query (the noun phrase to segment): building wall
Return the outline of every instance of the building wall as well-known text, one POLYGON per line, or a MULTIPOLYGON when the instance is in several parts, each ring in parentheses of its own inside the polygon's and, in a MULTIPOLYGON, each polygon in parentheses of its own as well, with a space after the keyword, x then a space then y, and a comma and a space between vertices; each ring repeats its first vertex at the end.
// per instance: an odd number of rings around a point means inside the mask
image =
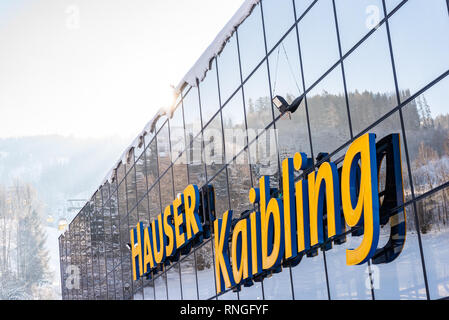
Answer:
MULTIPOLYGON (((449 2, 445 0, 333 0, 263 0, 230 39, 221 55, 214 60, 205 80, 195 87, 185 89, 172 119, 159 120, 156 135, 147 136, 141 149, 135 150, 130 163, 119 167, 113 183, 104 185, 71 223, 69 229, 60 239, 62 290, 64 299, 425 299, 449 297, 449 208, 449 76, 449 2), (261 175, 269 175, 272 187, 280 187, 279 163, 296 152, 305 152, 318 163, 329 159, 340 165, 345 151, 354 139, 367 132, 376 133, 378 140, 391 133, 400 133, 405 205, 398 210, 406 210, 407 238, 404 250, 398 258, 389 264, 348 267, 345 263, 345 250, 357 246, 361 238, 348 234, 346 243, 312 257, 304 257, 299 265, 287 268, 237 292, 232 289, 216 297, 212 241, 210 239, 177 262, 165 267, 150 280, 132 281, 130 251, 125 244, 130 243, 129 232, 141 220, 147 225, 189 184, 213 184, 216 194, 216 211, 218 216, 231 208, 236 214, 252 208, 248 200, 248 189, 257 186, 261 175), (290 101, 305 93, 305 97, 298 110, 290 116, 282 116, 270 102, 274 96, 281 95, 290 101), (78 267, 81 278, 79 289, 70 284, 78 267), (218 138, 210 139, 210 132, 221 132, 218 138), (237 138, 229 136, 228 132, 241 132, 237 138)), ((380 246, 388 240, 388 225, 382 228, 380 246)))

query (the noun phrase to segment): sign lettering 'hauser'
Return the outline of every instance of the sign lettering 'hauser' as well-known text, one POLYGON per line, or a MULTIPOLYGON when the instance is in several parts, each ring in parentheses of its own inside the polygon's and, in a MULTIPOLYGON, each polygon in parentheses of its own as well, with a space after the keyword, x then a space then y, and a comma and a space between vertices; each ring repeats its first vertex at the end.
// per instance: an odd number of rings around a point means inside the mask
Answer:
POLYGON ((145 275, 149 277, 163 263, 178 261, 180 255, 189 253, 190 249, 211 236, 211 226, 214 234, 216 287, 218 293, 242 284, 249 285, 273 271, 277 272, 282 266, 296 266, 304 255, 313 256, 318 254, 318 249, 329 250, 335 244, 343 243, 348 232, 363 238, 358 248, 346 249, 346 262, 349 266, 362 264, 371 259, 375 264, 390 262, 401 253, 405 239, 405 209, 391 211, 403 205, 403 193, 399 134, 390 135, 376 144, 375 134, 365 134, 353 142, 347 151, 340 170, 334 162, 323 162, 317 170, 312 170, 311 160, 305 153, 298 153, 282 162, 282 194, 270 186, 269 176, 260 177, 259 188, 252 188, 249 192, 249 200, 258 210, 242 213, 238 219, 233 219, 234 214, 231 210, 224 213, 220 219, 216 219, 211 211, 211 205, 195 185, 190 185, 146 228, 141 222, 130 232, 133 275, 134 281, 145 275), (378 249, 380 226, 390 222, 391 233, 389 242, 382 248, 378 249), (382 161, 386 161, 386 189, 379 194, 379 172, 382 161), (295 181, 295 174, 298 170, 303 172, 303 179, 295 181), (203 211, 209 211, 206 215, 200 215, 200 206, 203 211))

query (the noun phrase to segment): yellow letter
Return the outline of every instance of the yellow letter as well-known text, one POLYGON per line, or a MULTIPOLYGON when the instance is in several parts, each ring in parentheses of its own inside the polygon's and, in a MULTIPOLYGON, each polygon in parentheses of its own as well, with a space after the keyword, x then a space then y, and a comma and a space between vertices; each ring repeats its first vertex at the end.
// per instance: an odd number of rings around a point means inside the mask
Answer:
POLYGON ((347 265, 354 265, 361 264, 367 261, 372 257, 376 250, 379 238, 379 205, 378 188, 377 165, 375 138, 375 134, 365 134, 352 143, 347 152, 343 163, 342 172, 341 190, 342 194, 342 205, 345 219, 347 224, 351 227, 356 226, 362 217, 363 212, 364 236, 362 242, 357 249, 350 250, 346 250, 346 257, 347 265), (359 160, 361 176, 358 200, 356 200, 357 181, 355 173, 358 167, 359 160))
POLYGON ((269 201, 268 206, 264 215, 261 215, 262 235, 262 261, 263 269, 267 270, 273 267, 279 266, 282 260, 282 256, 284 251, 284 236, 282 228, 283 221, 283 206, 280 199, 273 198, 269 201), (271 253, 268 252, 271 246, 271 253), (272 246, 269 242, 273 241, 272 246))
POLYGON ((341 234, 341 217, 340 202, 339 181, 337 168, 335 164, 330 162, 325 162, 320 167, 318 172, 313 172, 308 175, 309 191, 310 228, 311 247, 324 242, 323 227, 324 196, 326 198, 327 208, 328 238, 341 234))
POLYGON ((253 276, 259 274, 262 270, 261 243, 260 245, 261 239, 261 231, 260 212, 252 212, 250 215, 250 230, 251 237, 250 235, 251 241, 251 263, 252 261, 251 267, 253 276))
POLYGON ((217 294, 218 294, 225 290, 225 288, 229 288, 235 285, 229 260, 228 251, 229 235, 231 226, 232 216, 232 211, 228 211, 223 214, 223 219, 217 219, 214 221, 215 247, 215 270, 217 294))
POLYGON ((142 255, 141 236, 142 224, 141 222, 137 224, 137 229, 131 229, 130 233, 131 245, 132 258, 133 280, 135 281, 140 279, 140 276, 143 269, 142 266, 142 255), (136 260, 138 260, 137 264, 136 260))
POLYGON ((182 193, 178 198, 173 201, 174 223, 175 232, 176 244, 177 249, 178 249, 182 248, 185 244, 185 235, 183 225, 184 221, 184 217, 183 212, 180 212, 180 208, 183 206, 184 202, 184 196, 182 193))
POLYGON ((240 283, 242 279, 248 279, 250 272, 249 273, 250 264, 249 266, 248 241, 248 226, 247 219, 243 219, 238 222, 235 226, 233 232, 231 248, 232 256, 232 269, 235 283, 238 284, 240 283))
POLYGON ((165 236, 163 228, 162 216, 160 213, 157 218, 158 219, 152 221, 153 245, 153 250, 155 261, 156 263, 160 263, 164 261, 165 257, 165 244, 166 246, 165 236), (156 224, 156 220, 159 222, 156 224))
POLYGON ((144 246, 143 254, 144 258, 144 274, 146 274, 151 271, 154 267, 155 266, 153 254, 152 243, 152 239, 151 241, 152 235, 151 229, 152 228, 148 227, 144 229, 144 242, 143 240, 144 246), (150 265, 150 269, 148 271, 148 264, 150 265))
POLYGON ((173 207, 174 206, 170 205, 165 208, 163 220, 164 220, 164 232, 168 239, 168 243, 166 245, 166 255, 167 257, 172 255, 174 251, 175 243, 173 226, 171 222, 169 217, 172 216, 173 211, 173 207))
POLYGON ((284 226, 285 248, 285 258, 289 259, 297 256, 297 243, 295 238, 296 234, 295 229, 291 227, 296 225, 296 205, 295 200, 294 177, 294 167, 292 158, 286 158, 282 163, 283 196, 284 208, 284 226))
POLYGON ((195 185, 188 185, 184 191, 185 207, 185 223, 187 234, 187 240, 189 240, 196 235, 202 231, 202 227, 201 222, 198 215, 199 201, 200 201, 198 187, 195 185))
POLYGON ((297 230, 297 246, 298 252, 302 252, 306 250, 310 249, 310 229, 309 216, 308 193, 308 186, 302 179, 295 184, 296 194, 296 211, 297 216, 296 220, 297 224, 296 226, 297 230))

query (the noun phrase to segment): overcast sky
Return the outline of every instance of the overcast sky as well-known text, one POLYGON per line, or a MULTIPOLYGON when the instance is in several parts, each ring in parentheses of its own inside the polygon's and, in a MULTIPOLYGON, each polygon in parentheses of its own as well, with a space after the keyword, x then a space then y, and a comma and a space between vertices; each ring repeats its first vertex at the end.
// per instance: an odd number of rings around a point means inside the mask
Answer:
POLYGON ((125 137, 137 135, 160 107, 165 107, 172 102, 170 85, 177 85, 182 78, 240 6, 244 0, 53 0, 0 0, 0 138, 6 137, 48 134, 72 135, 82 137, 99 137, 111 135, 119 135, 125 137))

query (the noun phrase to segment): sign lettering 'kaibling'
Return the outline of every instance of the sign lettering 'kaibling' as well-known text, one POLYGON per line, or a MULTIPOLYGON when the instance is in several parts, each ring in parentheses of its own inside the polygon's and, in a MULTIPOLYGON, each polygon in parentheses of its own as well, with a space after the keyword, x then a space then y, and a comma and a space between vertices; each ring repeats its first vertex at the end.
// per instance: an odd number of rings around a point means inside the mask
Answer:
MULTIPOLYGON (((304 254, 315 256, 319 248, 332 241, 336 241, 347 233, 346 225, 363 231, 363 238, 358 248, 346 249, 346 262, 349 266, 362 264, 381 254, 390 258, 376 258, 380 261, 386 262, 393 257, 392 252, 399 253, 405 239, 404 228, 397 228, 401 234, 395 235, 396 243, 379 250, 378 246, 380 226, 380 208, 378 174, 380 163, 377 158, 375 134, 365 134, 352 143, 346 153, 340 171, 334 162, 323 162, 317 170, 309 173, 302 179, 295 182, 295 172, 306 171, 312 166, 305 153, 298 153, 282 162, 282 196, 272 190, 268 176, 260 177, 258 188, 252 188, 249 192, 249 201, 260 209, 249 213, 237 221, 233 221, 233 214, 231 210, 224 213, 220 219, 211 218, 213 225, 215 256, 215 271, 217 294, 237 285, 250 282, 263 274, 280 268, 282 264, 286 265, 298 263, 304 254)), ((176 261, 194 242, 198 244, 203 240, 203 226, 199 212, 201 199, 198 187, 190 184, 150 225, 144 228, 141 222, 130 232, 133 275, 134 281, 145 275, 149 276, 159 265, 167 260, 176 261)), ((398 216, 392 216, 390 223, 401 225, 398 216)), ((395 148, 399 149, 398 134, 391 145, 395 148)), ((397 165, 400 152, 398 157, 390 157, 397 165)), ((400 187, 402 192, 402 181, 400 187)))

